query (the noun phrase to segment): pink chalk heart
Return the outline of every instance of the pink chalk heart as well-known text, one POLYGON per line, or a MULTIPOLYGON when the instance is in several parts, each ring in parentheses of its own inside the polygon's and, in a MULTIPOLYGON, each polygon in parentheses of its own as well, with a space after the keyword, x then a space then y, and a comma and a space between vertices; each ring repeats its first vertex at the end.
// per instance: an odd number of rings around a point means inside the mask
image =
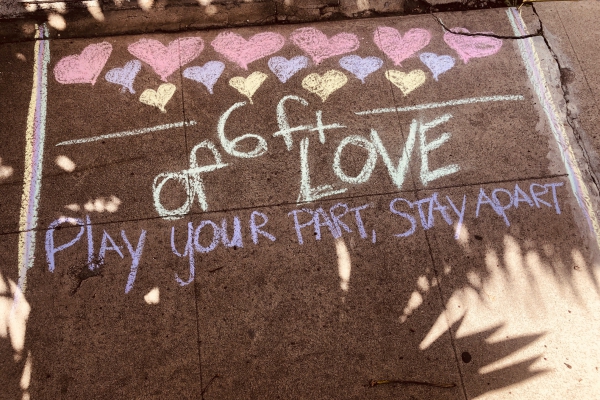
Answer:
MULTIPOLYGON (((456 51, 465 64, 469 59, 474 58, 486 57, 497 53, 501 48, 503 41, 494 37, 478 36, 468 36, 446 32, 443 37, 445 42, 454 50, 456 51)), ((451 30, 455 32, 470 33, 466 28, 455 28, 451 30)))
POLYGON ((285 40, 283 36, 277 33, 270 32, 260 33, 253 36, 247 40, 235 33, 231 32, 222 32, 211 43, 214 49, 221 54, 227 59, 237 64, 242 68, 247 70, 248 64, 252 62, 277 52, 283 47, 285 40))
POLYGON ((308 27, 295 30, 290 36, 290 40, 297 46, 312 57, 313 61, 317 64, 330 57, 347 53, 354 51, 359 48, 359 40, 356 35, 349 33, 340 33, 330 38, 327 37, 324 33, 317 29, 308 27))
POLYGON ((79 55, 73 55, 62 58, 56 65, 54 69, 55 78, 58 82, 63 84, 82 83, 90 83, 94 85, 98 76, 104 67, 112 51, 112 45, 106 41, 101 43, 88 45, 79 55))
POLYGON ((133 55, 151 66, 156 73, 166 82, 168 77, 180 67, 190 62, 200 55, 204 47, 204 43, 202 39, 198 37, 188 37, 171 41, 167 47, 157 40, 151 39, 142 39, 128 46, 128 51, 133 55))
POLYGON ((402 37, 397 29, 389 27, 379 27, 375 30, 374 37, 374 43, 393 61, 395 65, 400 66, 402 61, 410 57, 430 43, 431 35, 427 30, 417 28, 411 29, 402 37))

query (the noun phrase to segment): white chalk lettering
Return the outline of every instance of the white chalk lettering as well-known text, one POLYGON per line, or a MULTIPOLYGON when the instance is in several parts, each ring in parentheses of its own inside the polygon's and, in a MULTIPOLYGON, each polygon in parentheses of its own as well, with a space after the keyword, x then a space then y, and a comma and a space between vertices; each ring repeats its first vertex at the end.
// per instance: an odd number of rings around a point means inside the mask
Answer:
POLYGON ((261 136, 254 134, 245 134, 232 140, 227 140, 225 133, 225 125, 231 113, 236 109, 245 106, 247 102, 238 102, 229 108, 219 119, 217 127, 217 132, 222 146, 227 153, 236 157, 243 158, 252 158, 261 156, 266 153, 268 148, 266 140, 261 136), (252 151, 246 152, 235 150, 239 142, 247 139, 254 139, 258 142, 256 146, 252 151))
POLYGON ((212 142, 206 140, 195 146, 190 153, 190 169, 175 173, 162 173, 156 176, 153 182, 153 196, 155 208, 161 217, 165 219, 172 220, 178 219, 190 211, 194 198, 198 197, 198 202, 203 211, 209 210, 204 189, 201 173, 213 171, 225 167, 229 165, 222 162, 221 156, 216 147, 212 142), (161 199, 161 193, 164 186, 169 180, 173 180, 185 188, 187 196, 185 203, 178 208, 170 210, 166 209, 162 204, 161 199), (210 150, 214 158, 215 163, 210 165, 198 166, 197 157, 197 151, 201 148, 206 148, 210 150))
POLYGON ((323 185, 312 188, 308 161, 308 154, 309 138, 303 138, 300 143, 301 178, 300 192, 297 202, 311 202, 321 198, 343 193, 347 190, 347 188, 333 189, 332 185, 323 185))
POLYGON ((432 181, 441 177, 458 172, 460 169, 458 165, 454 164, 439 168, 431 172, 429 168, 428 156, 430 152, 438 148, 452 137, 450 133, 446 132, 436 139, 428 143, 426 139, 426 132, 440 124, 448 121, 453 116, 450 114, 446 114, 426 124, 420 123, 419 126, 419 134, 421 157, 421 161, 420 178, 423 185, 426 186, 432 181))
POLYGON ((258 211, 253 211, 250 218, 250 226, 252 238, 254 244, 258 244, 258 240, 259 234, 267 238, 271 241, 276 241, 276 237, 262 229, 266 225, 268 221, 267 215, 258 211), (263 221, 259 224, 256 223, 256 217, 261 217, 263 221))
POLYGON ((344 138, 337 147, 333 164, 333 169, 338 178, 344 182, 354 184, 360 184, 368 181, 375 167, 377 159, 377 151, 374 145, 366 139, 357 135, 353 135, 344 138), (359 174, 355 177, 351 177, 345 174, 341 166, 341 157, 343 149, 350 144, 355 145, 365 149, 368 151, 368 157, 359 174))

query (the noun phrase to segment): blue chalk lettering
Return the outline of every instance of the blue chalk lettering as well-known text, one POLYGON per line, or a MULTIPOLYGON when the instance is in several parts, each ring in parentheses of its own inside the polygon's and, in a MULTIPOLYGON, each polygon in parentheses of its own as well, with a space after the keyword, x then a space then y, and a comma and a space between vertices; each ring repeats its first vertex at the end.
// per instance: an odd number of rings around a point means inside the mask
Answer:
POLYGON ((349 212, 349 208, 348 208, 347 204, 341 203, 337 203, 329 209, 332 221, 335 225, 340 233, 342 233, 342 229, 350 234, 352 231, 347 224, 340 219, 349 212), (345 211, 341 214, 337 214, 333 211, 339 208, 343 208, 345 211))
POLYGON ((541 208, 540 203, 545 205, 549 207, 553 206, 549 203, 540 199, 538 196, 540 196, 544 195, 548 193, 548 188, 544 185, 538 184, 533 182, 530 186, 530 192, 533 199, 537 207, 537 208, 541 208), (544 190, 540 192, 533 190, 537 187, 541 188, 544 190))
POLYGON ((443 218, 448 225, 452 225, 453 222, 451 218, 446 211, 447 207, 440 204, 437 198, 438 194, 436 191, 432 196, 432 200, 431 205, 435 205, 434 206, 430 208, 429 212, 430 216, 430 218, 433 222, 433 211, 439 211, 442 215, 443 218))
POLYGON ((55 268, 55 254, 75 244, 80 239, 83 234, 85 229, 83 220, 75 218, 61 217, 50 224, 46 233, 45 246, 46 254, 46 258, 50 272, 53 272, 55 268), (74 239, 64 244, 54 248, 54 232, 57 226, 58 226, 64 223, 69 223, 80 226, 82 227, 74 239))
POLYGON ((189 277, 187 281, 181 280, 176 272, 175 277, 177 282, 180 286, 184 286, 190 283, 194 280, 195 274, 195 265, 194 254, 193 235, 194 231, 192 222, 188 222, 188 230, 187 241, 184 252, 183 254, 179 253, 176 248, 174 239, 175 233, 175 228, 173 225, 171 232, 171 245, 173 253, 179 257, 183 257, 188 256, 189 260, 189 277))
POLYGON ((216 248, 218 244, 221 237, 219 227, 213 222, 209 220, 203 220, 200 224, 196 229, 194 235, 194 244, 195 250, 201 253, 208 253, 216 248), (211 225, 213 229, 213 235, 212 240, 209 246, 207 247, 202 246, 199 242, 199 238, 202 228, 207 225, 211 225))
POLYGON ((456 214, 458 217, 458 223, 455 230, 455 239, 457 240, 459 239, 459 235, 463 224, 466 206, 466 195, 463 195, 463 200, 460 212, 452 201, 449 196, 446 196, 446 198, 453 210, 456 214))
POLYGON ((556 191, 556 187, 560 187, 564 185, 563 181, 558 183, 552 183, 544 185, 547 187, 551 187, 555 208, 557 214, 561 214, 560 208, 558 203, 556 191))
POLYGON ((370 205, 371 204, 366 204, 361 206, 349 209, 348 211, 350 212, 354 212, 355 216, 356 223, 360 234, 361 238, 365 239, 367 238, 367 234, 365 230, 364 226, 360 213, 360 211, 365 209, 369 207, 370 205))
POLYGON ((425 231, 429 229, 434 225, 433 215, 431 211, 432 209, 433 197, 429 197, 424 199, 416 201, 415 204, 417 204, 421 222, 422 225, 425 231), (427 221, 421 205, 428 202, 429 202, 428 212, 427 217, 427 221))
POLYGON ((506 210, 512 207, 513 203, 513 199, 512 195, 510 191, 502 188, 496 188, 492 193, 492 198, 496 205, 495 209, 498 214, 502 216, 507 226, 510 226, 510 223, 506 214, 506 210), (505 206, 502 206, 497 196, 497 192, 505 193, 509 196, 510 200, 505 206))
POLYGON ((229 240, 227 233, 227 221, 224 217, 221 222, 221 240, 223 244, 227 247, 236 247, 243 248, 243 245, 241 229, 241 225, 238 217, 234 215, 234 232, 231 240, 229 240))
POLYGON ((294 218, 295 229, 297 234, 299 244, 303 245, 303 239, 301 231, 301 227, 302 228, 306 227, 314 223, 314 218, 312 218, 312 214, 313 214, 312 210, 304 208, 301 210, 295 210, 291 211, 288 215, 293 214, 294 218), (311 214, 311 219, 307 222, 303 224, 300 224, 298 220, 298 213, 301 213, 299 212, 303 212, 311 214))
POLYGON ((132 262, 131 266, 130 271, 125 289, 125 293, 129 293, 129 292, 133 287, 135 281, 139 263, 141 257, 146 236, 146 231, 142 229, 135 252, 127 237, 124 230, 121 230, 121 234, 122 238, 125 243, 130 254, 132 258, 132 262))
POLYGON ((527 203, 530 207, 534 207, 534 204, 530 197, 520 188, 518 184, 516 184, 513 199, 513 203, 515 208, 518 208, 518 204, 519 202, 523 202, 527 203))
POLYGON ((328 213, 324 212, 323 208, 319 208, 313 213, 315 236, 316 241, 321 239, 321 232, 320 228, 324 226, 328 227, 332 235, 336 239, 342 236, 341 232, 338 228, 332 221, 329 217, 328 213))
POLYGON ((259 234, 267 238, 272 241, 276 240, 275 236, 261 229, 267 224, 269 218, 265 214, 258 211, 253 211, 250 218, 250 226, 252 238, 254 244, 258 244, 258 238, 259 234), (259 224, 256 223, 256 217, 262 217, 263 222, 259 224))
POLYGON ((411 224, 411 228, 404 232, 400 234, 396 234, 393 236, 400 237, 407 237, 411 235, 415 232, 417 224, 416 220, 409 214, 401 212, 395 209, 395 202, 402 201, 407 203, 412 210, 414 204, 407 200, 403 198, 394 198, 390 203, 389 207, 391 212, 402 217, 406 218, 411 224))
POLYGON ((106 251, 110 250, 113 251, 117 252, 118 255, 122 258, 124 258, 124 256, 120 249, 120 247, 116 245, 116 244, 110 235, 104 230, 103 233, 101 244, 99 252, 99 259, 102 260, 105 258, 106 251), (110 246, 107 246, 108 242, 110 242, 110 246))

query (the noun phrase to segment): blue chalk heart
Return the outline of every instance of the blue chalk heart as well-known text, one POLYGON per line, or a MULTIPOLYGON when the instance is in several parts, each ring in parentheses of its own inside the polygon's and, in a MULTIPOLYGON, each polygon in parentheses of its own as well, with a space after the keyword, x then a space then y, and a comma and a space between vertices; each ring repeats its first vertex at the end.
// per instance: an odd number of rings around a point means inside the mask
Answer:
POLYGON ((135 92, 132 85, 135 79, 141 68, 142 63, 138 60, 134 60, 127 62, 123 68, 116 68, 109 70, 105 76, 105 79, 109 82, 121 85, 123 87, 122 90, 128 89, 130 93, 134 94, 135 92))
POLYGON ((434 79, 437 81, 439 75, 451 69, 455 64, 455 59, 448 55, 443 55, 439 56, 433 53, 421 53, 420 56, 420 60, 430 69, 433 74, 434 79))
POLYGON ((219 61, 209 61, 203 66, 195 66, 187 68, 183 71, 183 77, 196 81, 205 85, 208 90, 210 94, 213 94, 213 88, 218 79, 221 75, 225 68, 225 64, 219 61))
POLYGON ((289 78, 302 69, 308 67, 308 58, 304 56, 298 56, 294 57, 289 60, 283 57, 276 56, 269 59, 268 64, 270 69, 278 78, 284 84, 289 78))
POLYGON ((364 80, 367 76, 381 68, 383 64, 383 60, 377 57, 368 57, 362 58, 356 55, 349 55, 351 56, 346 56, 340 59, 339 63, 341 67, 355 75, 356 77, 364 83, 364 80))

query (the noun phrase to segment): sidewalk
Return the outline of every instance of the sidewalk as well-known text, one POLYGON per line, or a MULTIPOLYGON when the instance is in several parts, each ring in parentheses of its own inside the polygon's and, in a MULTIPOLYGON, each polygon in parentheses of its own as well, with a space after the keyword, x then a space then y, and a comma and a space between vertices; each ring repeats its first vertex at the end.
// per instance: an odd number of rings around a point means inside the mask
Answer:
POLYGON ((0 44, 0 92, 2 96, 0 139, 0 345, 0 376, 8 398, 241 399, 595 399, 599 392, 600 275, 597 173, 600 132, 597 122, 600 87, 595 61, 600 47, 593 20, 600 7, 597 2, 556 2, 527 7, 435 14, 454 33, 448 33, 431 14, 170 33, 60 39, 50 36, 43 24, 36 31, 40 40, 0 44))

